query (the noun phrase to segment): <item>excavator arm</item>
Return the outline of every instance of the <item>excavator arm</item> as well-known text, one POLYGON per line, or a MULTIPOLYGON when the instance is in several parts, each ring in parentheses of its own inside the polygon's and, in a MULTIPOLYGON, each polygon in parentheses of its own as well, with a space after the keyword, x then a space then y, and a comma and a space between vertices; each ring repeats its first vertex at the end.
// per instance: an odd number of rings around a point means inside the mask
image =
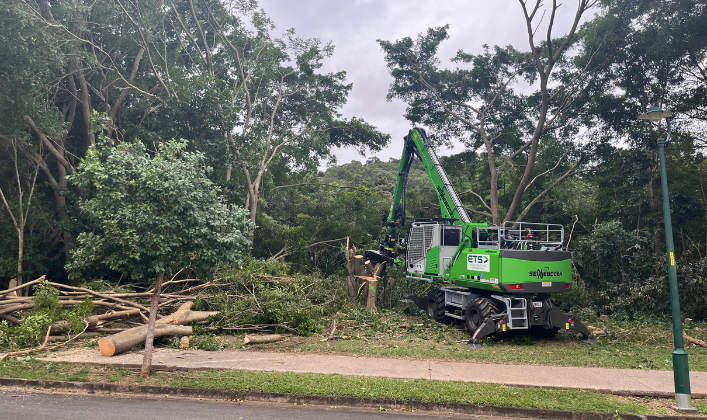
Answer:
POLYGON ((398 243, 400 230, 405 224, 405 193, 409 170, 415 155, 421 161, 437 195, 440 205, 442 218, 451 220, 452 224, 464 226, 471 221, 448 178, 437 156, 428 141, 425 132, 419 128, 412 128, 404 139, 404 146, 398 172, 396 186, 387 220, 381 235, 381 254, 393 259, 394 246, 398 243))

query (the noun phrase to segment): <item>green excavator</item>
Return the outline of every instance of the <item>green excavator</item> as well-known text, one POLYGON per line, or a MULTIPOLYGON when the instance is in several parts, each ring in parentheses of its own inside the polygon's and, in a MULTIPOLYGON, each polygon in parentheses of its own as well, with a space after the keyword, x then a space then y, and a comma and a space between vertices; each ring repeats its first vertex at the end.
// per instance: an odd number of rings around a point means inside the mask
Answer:
POLYGON ((504 222, 501 226, 472 222, 440 163, 423 130, 414 127, 406 136, 392 204, 380 240, 380 249, 367 251, 364 258, 371 261, 404 264, 407 278, 442 285, 424 297, 409 296, 405 298, 426 310, 430 318, 439 321, 454 319, 462 320, 471 335, 468 345, 474 348, 481 348, 481 339, 488 335, 520 330, 532 331, 544 336, 553 336, 561 329, 574 330, 582 334, 584 341, 593 344, 597 342, 589 330, 575 317, 560 310, 549 298, 552 294, 569 292, 572 286, 571 253, 563 249, 565 227, 555 224, 516 222, 504 222), (399 238, 405 224, 405 192, 409 170, 415 156, 421 161, 438 197, 441 210, 441 218, 413 220, 406 238, 399 238), (405 253, 404 263, 396 249, 405 253))

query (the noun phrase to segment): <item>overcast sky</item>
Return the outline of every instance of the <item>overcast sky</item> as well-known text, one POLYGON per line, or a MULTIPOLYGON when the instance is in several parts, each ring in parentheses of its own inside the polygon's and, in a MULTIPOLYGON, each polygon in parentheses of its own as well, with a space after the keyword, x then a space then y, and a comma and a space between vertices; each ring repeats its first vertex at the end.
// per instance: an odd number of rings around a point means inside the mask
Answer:
MULTIPOLYGON (((459 49, 476 54, 482 52, 482 45, 511 45, 520 50, 528 50, 527 32, 521 8, 517 0, 447 0, 443 1, 403 0, 259 0, 260 6, 273 21, 279 34, 290 28, 295 28, 298 36, 305 38, 318 38, 325 42, 331 41, 335 47, 334 56, 325 63, 324 71, 345 70, 354 87, 342 112, 344 117, 361 117, 392 137, 391 145, 374 155, 385 161, 392 157, 399 158, 402 151, 402 137, 406 135, 411 125, 404 118, 405 104, 398 100, 387 102, 386 95, 392 79, 385 63, 383 54, 376 39, 394 41, 407 36, 414 37, 430 28, 450 24, 450 39, 441 44, 440 53, 444 65, 459 49)), ((576 10, 576 1, 566 0, 557 15, 554 35, 565 34, 569 28, 576 10)), ((350 149, 339 149, 334 151, 340 165, 354 160, 364 161, 373 154, 364 157, 350 149)), ((453 151, 439 150, 440 155, 462 152, 461 146, 457 146, 453 151)), ((542 23, 538 33, 544 33, 542 23)))

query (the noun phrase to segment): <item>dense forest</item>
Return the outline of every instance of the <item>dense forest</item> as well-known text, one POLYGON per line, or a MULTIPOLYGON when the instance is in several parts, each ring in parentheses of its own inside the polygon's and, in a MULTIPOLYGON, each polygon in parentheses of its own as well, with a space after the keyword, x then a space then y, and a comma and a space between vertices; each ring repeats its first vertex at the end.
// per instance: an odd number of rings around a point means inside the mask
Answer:
MULTIPOLYGON (((340 115, 352 87, 343 68, 328 74, 321 69, 335 47, 317 39, 300 39, 293 30, 277 38, 274 25, 254 1, 192 0, 158 1, 6 0, 0 8, 0 289, 14 279, 30 279, 45 275, 55 281, 75 284, 100 279, 117 283, 180 273, 208 280, 215 266, 239 267, 247 261, 275 258, 295 271, 331 277, 344 271, 344 244, 348 236, 360 249, 374 247, 392 200, 399 161, 368 160, 318 169, 335 147, 350 147, 370 156, 404 133, 384 133, 361 118, 340 115), (176 191, 168 200, 139 193, 139 179, 163 192, 176 191), (171 256, 160 263, 141 264, 141 254, 171 256), (182 177, 170 176, 166 168, 190 168, 182 177), (147 230, 131 229, 147 218, 147 230), (122 240, 104 241, 111 232, 122 240)), ((653 104, 672 111, 672 139, 665 149, 683 315, 704 321, 707 309, 707 156, 707 12, 704 2, 693 0, 580 0, 568 34, 552 32, 557 3, 513 5, 528 24, 528 44, 486 47, 481 55, 459 51, 450 63, 437 58, 438 48, 451 36, 446 26, 398 40, 378 40, 393 79, 387 97, 405 100, 409 125, 423 127, 437 145, 460 141, 463 147, 441 161, 474 221, 498 224, 508 220, 557 223, 565 226, 567 248, 572 251, 577 285, 561 304, 598 313, 667 314, 669 310, 657 140, 666 136, 665 120, 654 124, 636 119, 653 104)), ((411 168, 407 198, 407 219, 439 216, 439 202, 418 161, 411 168)))

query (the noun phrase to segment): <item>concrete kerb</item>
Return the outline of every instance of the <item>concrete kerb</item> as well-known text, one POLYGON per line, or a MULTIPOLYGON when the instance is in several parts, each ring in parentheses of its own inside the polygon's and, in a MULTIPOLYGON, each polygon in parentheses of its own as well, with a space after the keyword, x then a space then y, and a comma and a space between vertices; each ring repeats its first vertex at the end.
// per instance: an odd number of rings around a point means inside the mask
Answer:
MULTIPOLYGON (((220 390, 113 384, 20 379, 12 378, 0 378, 0 386, 75 391, 116 393, 142 395, 152 395, 222 400, 306 404, 311 405, 380 408, 395 410, 413 410, 444 413, 507 417, 541 418, 551 420, 613 420, 616 414, 593 412, 587 412, 492 406, 458 403, 444 403, 351 397, 347 396, 330 396, 300 395, 283 393, 249 392, 220 390)), ((646 415, 620 414, 623 420, 659 420, 667 417, 658 415, 646 415)), ((668 417, 672 420, 694 420, 696 416, 679 415, 668 417)))

